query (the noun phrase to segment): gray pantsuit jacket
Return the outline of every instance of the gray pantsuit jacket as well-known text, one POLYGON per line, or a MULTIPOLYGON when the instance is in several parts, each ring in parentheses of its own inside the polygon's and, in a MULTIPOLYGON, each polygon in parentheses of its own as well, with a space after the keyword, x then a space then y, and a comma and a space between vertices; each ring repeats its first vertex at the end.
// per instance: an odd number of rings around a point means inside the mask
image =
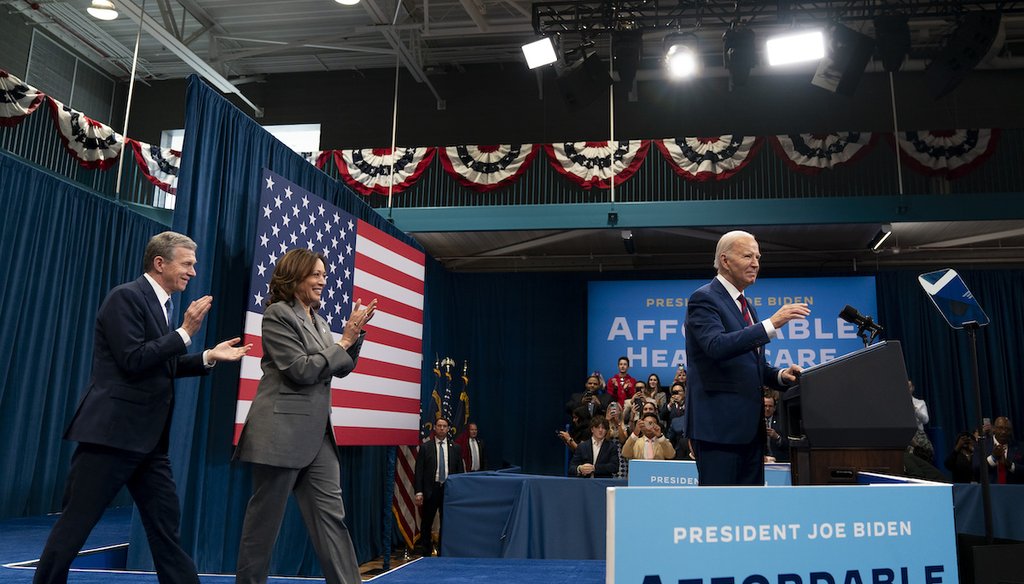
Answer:
POLYGON ((331 409, 331 376, 343 377, 355 368, 364 334, 346 351, 333 341, 327 323, 316 313, 314 323, 304 316, 302 304, 294 300, 271 304, 263 315, 262 334, 263 354, 261 365, 263 374, 240 437, 234 457, 244 461, 286 468, 304 468, 313 461, 321 445, 329 420, 331 409))

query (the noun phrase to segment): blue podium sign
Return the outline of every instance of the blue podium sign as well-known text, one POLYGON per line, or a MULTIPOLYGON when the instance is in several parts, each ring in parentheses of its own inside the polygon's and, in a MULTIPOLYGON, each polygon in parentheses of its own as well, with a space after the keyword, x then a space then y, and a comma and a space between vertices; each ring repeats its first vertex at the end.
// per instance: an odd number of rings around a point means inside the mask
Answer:
MULTIPOLYGON (((634 459, 629 462, 628 484, 630 487, 637 486, 698 486, 698 474, 695 461, 675 460, 648 460, 634 459)), ((791 472, 789 463, 773 463, 765 465, 765 475, 766 485, 773 486, 791 486, 791 472)))
POLYGON ((951 485, 914 484, 904 485, 776 487, 608 488, 606 583, 617 584, 957 584, 958 576, 955 548, 951 485))

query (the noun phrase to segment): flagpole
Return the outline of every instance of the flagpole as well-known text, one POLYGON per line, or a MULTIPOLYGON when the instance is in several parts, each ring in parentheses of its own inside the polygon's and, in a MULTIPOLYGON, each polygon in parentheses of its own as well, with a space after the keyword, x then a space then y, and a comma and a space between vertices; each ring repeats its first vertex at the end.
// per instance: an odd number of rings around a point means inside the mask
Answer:
POLYGON ((115 189, 115 200, 120 201, 120 196, 123 173, 123 163, 127 147, 128 129, 133 97, 136 75, 141 34, 145 15, 146 0, 142 0, 141 13, 136 38, 129 86, 127 95, 125 117, 123 127, 121 149, 118 162, 118 170, 115 189))

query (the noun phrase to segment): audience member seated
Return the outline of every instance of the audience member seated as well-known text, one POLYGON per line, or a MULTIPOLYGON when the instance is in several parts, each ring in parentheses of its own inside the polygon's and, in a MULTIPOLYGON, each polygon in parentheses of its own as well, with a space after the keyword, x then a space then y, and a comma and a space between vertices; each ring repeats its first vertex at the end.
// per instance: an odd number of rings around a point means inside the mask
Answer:
POLYGON ((1024 483, 1024 460, 1021 452, 1017 446, 1012 440, 1012 425, 1007 417, 997 417, 992 426, 992 434, 984 436, 974 450, 973 463, 973 470, 976 478, 980 480, 980 473, 983 466, 989 474, 990 484, 1019 484, 1024 483))
POLYGON ((666 436, 674 447, 676 460, 691 460, 692 458, 686 433, 685 398, 685 384, 674 382, 670 390, 670 398, 668 404, 662 407, 659 413, 666 431, 666 436))
POLYGON ((648 402, 654 405, 654 410, 657 414, 658 408, 657 403, 645 382, 641 381, 636 381, 636 392, 631 399, 626 400, 624 407, 624 420, 629 428, 633 427, 637 421, 641 418, 644 412, 644 407, 648 402))
POLYGON ((606 393, 621 405, 634 394, 635 388, 636 380, 628 374, 629 365, 629 361, 627 357, 623 356, 618 359, 618 373, 607 380, 606 393))
POLYGON ((587 379, 585 383, 584 391, 572 394, 565 407, 566 413, 571 415, 574 410, 582 406, 586 407, 590 416, 603 415, 606 409, 608 404, 613 399, 608 394, 602 392, 602 386, 600 378, 597 374, 592 374, 587 379))
POLYGON ((953 483, 971 483, 973 475, 972 466, 972 461, 975 442, 974 438, 969 432, 962 432, 958 437, 956 444, 953 449, 947 457, 944 463, 945 468, 951 472, 953 483))
POLYGON ((904 453, 904 476, 936 482, 951 482, 930 461, 935 457, 931 444, 926 438, 922 440, 923 432, 919 432, 914 436, 910 445, 904 453))
POLYGON ((766 431, 766 439, 765 462, 789 462, 789 441, 786 435, 785 425, 781 420, 776 406, 777 402, 776 392, 769 390, 764 396, 764 420, 766 431))
POLYGON ((571 451, 575 451, 577 444, 590 438, 591 433, 590 426, 591 422, 594 418, 590 416, 588 408, 582 406, 577 408, 572 412, 569 431, 558 431, 557 434, 571 451))
POLYGON ((588 478, 613 478, 618 471, 619 461, 615 446, 611 441, 606 440, 609 430, 608 420, 603 417, 596 417, 591 420, 591 439, 580 442, 577 447, 569 467, 576 476, 588 478))
POLYGON ((607 439, 615 444, 617 454, 619 457, 619 469, 615 476, 617 478, 626 478, 628 475, 628 461, 622 455, 622 446, 625 442, 629 432, 622 420, 621 408, 617 402, 611 402, 608 407, 605 417, 608 421, 610 430, 607 439))
POLYGON ((668 400, 667 388, 663 387, 657 374, 651 373, 647 379, 647 394, 653 398, 659 408, 665 405, 668 400))
POLYGON ((623 455, 628 459, 663 460, 672 460, 675 456, 675 449, 664 435, 657 414, 650 412, 645 414, 641 420, 637 422, 634 431, 627 440, 623 448, 623 455))

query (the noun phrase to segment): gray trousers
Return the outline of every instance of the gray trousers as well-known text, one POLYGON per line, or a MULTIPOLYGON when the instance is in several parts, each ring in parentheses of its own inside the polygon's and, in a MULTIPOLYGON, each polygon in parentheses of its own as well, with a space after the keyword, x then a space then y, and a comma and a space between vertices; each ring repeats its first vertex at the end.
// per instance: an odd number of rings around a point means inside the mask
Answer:
POLYGON ((281 526, 289 493, 294 493, 326 580, 327 584, 358 584, 361 580, 352 540, 344 521, 345 515, 340 485, 340 466, 335 448, 326 434, 320 449, 311 465, 301 469, 293 469, 257 464, 252 465, 253 494, 246 509, 237 563, 236 584, 262 584, 267 581, 272 551, 281 526))

